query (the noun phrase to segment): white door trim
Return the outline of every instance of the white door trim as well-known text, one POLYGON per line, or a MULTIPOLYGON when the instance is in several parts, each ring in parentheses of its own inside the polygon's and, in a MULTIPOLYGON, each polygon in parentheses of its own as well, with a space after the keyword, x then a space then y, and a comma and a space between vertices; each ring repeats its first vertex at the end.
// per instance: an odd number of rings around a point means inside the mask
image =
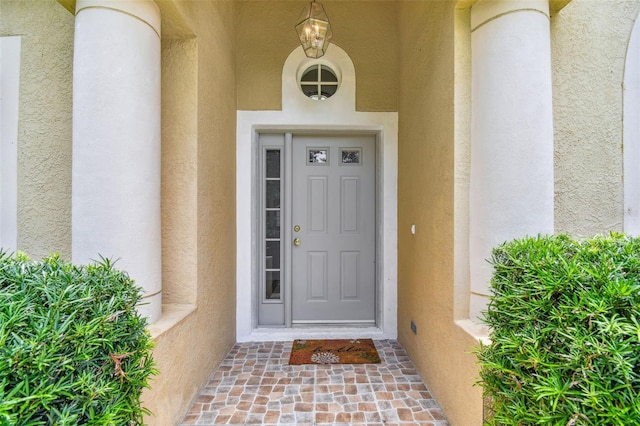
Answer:
POLYGON ((236 281, 236 338, 237 342, 276 340, 292 340, 296 338, 350 337, 355 338, 366 337, 392 339, 397 338, 397 200, 398 148, 398 112, 360 112, 355 110, 355 73, 350 59, 339 47, 332 45, 323 59, 341 72, 342 82, 338 94, 326 101, 313 101, 304 97, 297 87, 296 72, 307 61, 301 48, 294 50, 283 67, 283 111, 237 111, 236 146, 236 225, 237 232, 236 281), (258 195, 256 190, 257 170, 256 146, 258 133, 267 131, 288 132, 336 132, 375 133, 378 139, 377 164, 377 200, 379 207, 377 238, 379 263, 378 267, 379 295, 376 327, 337 327, 273 328, 257 328, 257 307, 254 282, 256 272, 255 245, 257 241, 255 201, 258 195))
POLYGON ((0 40, 0 245, 7 250, 17 250, 17 244, 17 149, 19 114, 19 91, 21 59, 21 36, 2 36, 0 40))
POLYGON ((291 340, 296 338, 351 337, 355 338, 364 337, 396 339, 397 335, 397 128, 397 113, 358 113, 382 120, 382 124, 338 125, 325 125, 321 126, 282 124, 258 125, 265 119, 270 119, 272 123, 278 121, 277 111, 238 111, 236 183, 237 266, 236 270, 237 292, 237 305, 236 338, 237 342, 273 340, 291 340), (304 131, 321 132, 375 133, 377 137, 377 177, 378 229, 377 233, 378 255, 378 276, 377 327, 339 327, 271 328, 257 328, 257 299, 255 291, 256 269, 255 246, 257 242, 255 201, 258 195, 256 185, 256 148, 258 134, 265 131, 300 132, 304 131))
POLYGON ((624 204, 624 232, 636 236, 640 235, 640 123, 637 119, 640 109, 640 19, 636 19, 629 42, 627 50, 624 74, 623 148, 624 204))

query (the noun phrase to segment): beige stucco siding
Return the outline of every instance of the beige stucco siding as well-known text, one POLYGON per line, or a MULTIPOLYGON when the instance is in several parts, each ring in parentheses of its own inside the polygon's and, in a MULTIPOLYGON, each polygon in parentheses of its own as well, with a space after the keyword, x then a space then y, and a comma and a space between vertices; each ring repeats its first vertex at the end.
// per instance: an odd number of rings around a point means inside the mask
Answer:
POLYGON ((616 230, 622 230, 623 218, 622 122, 624 66, 627 46, 633 24, 640 8, 640 2, 625 0, 574 0, 552 18, 552 49, 555 144, 555 232, 584 236, 616 230))
POLYGON ((235 342, 235 121, 236 107, 234 2, 218 1, 214 2, 179 2, 174 5, 160 5, 169 39, 163 39, 163 71, 167 74, 163 79, 163 220, 165 227, 163 231, 163 286, 167 291, 165 301, 175 305, 194 304, 195 310, 182 321, 156 338, 155 358, 159 365, 160 373, 144 396, 145 404, 154 414, 146 419, 147 424, 162 426, 177 423, 212 372, 235 342))
POLYGON ((474 356, 468 353, 476 341, 454 324, 453 264, 454 242, 454 7, 451 1, 414 2, 398 2, 399 53, 400 72, 399 95, 398 261, 398 333, 400 342, 407 350, 452 424, 470 426, 481 424, 482 414, 481 389, 472 385, 478 379, 474 356), (417 335, 410 331, 411 319, 417 324, 417 335), (410 231, 412 223, 416 226, 415 236, 410 231))
MULTIPOLYGON (((332 25, 333 33, 332 42, 344 49, 353 61, 356 69, 356 110, 361 111, 397 111, 397 35, 395 13, 395 3, 391 1, 363 1, 353 2, 328 0, 322 2, 332 25)), ((239 1, 237 5, 237 50, 238 110, 280 110, 282 89, 281 79, 283 62, 299 44, 293 27, 307 1, 239 1)))
POLYGON ((71 183, 72 81, 74 17, 55 0, 21 1, 0 0, 0 36, 21 36, 21 51, 18 128, 18 178, 17 247, 36 259, 53 253, 59 253, 66 258, 71 258, 71 183))

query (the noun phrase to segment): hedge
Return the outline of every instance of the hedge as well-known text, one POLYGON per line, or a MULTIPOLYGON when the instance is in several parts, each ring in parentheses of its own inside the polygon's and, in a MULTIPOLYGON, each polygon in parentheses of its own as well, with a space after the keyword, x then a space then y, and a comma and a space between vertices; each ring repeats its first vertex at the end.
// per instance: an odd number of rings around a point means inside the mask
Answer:
POLYGON ((136 305, 140 300, 140 291, 126 273, 115 269, 108 259, 86 266, 76 266, 53 256, 38 262, 31 261, 23 254, 12 255, 0 251, 0 425, 71 425, 84 424, 107 425, 141 425, 143 416, 149 412, 140 405, 141 390, 148 386, 148 378, 157 372, 151 355, 153 342, 146 328, 146 321, 136 310, 136 305))
POLYGON ((493 251, 492 260, 494 272, 490 285, 493 294, 483 321, 491 327, 490 344, 478 348, 477 353, 481 369, 480 380, 489 409, 485 416, 485 425, 640 425, 640 239, 617 234, 582 240, 575 240, 566 235, 523 238, 503 244, 493 251))

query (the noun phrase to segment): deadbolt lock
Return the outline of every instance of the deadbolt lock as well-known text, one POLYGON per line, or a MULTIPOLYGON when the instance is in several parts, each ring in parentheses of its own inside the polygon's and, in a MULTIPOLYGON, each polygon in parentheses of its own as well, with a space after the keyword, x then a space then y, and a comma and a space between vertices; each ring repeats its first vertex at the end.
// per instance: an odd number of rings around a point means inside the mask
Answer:
POLYGON ((302 228, 298 225, 295 225, 293 229, 295 232, 299 232, 301 229, 302 228))

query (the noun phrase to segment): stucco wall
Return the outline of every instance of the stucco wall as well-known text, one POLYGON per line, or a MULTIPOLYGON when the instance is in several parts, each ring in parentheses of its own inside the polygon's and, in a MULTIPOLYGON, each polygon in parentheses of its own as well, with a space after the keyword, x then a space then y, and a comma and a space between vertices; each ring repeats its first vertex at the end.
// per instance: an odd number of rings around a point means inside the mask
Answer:
POLYGON ((185 38, 162 39, 162 197, 161 208, 162 212, 163 290, 163 303, 196 304, 197 260, 197 186, 198 166, 197 162, 198 144, 198 129, 197 110, 193 106, 198 102, 197 89, 198 43, 195 37, 189 35, 185 38))
MULTIPOLYGON (((234 4, 227 1, 160 3, 166 37, 163 41, 163 193, 163 288, 167 290, 165 311, 169 314, 189 307, 196 309, 181 321, 158 336, 154 356, 161 372, 143 396, 145 405, 154 414, 146 419, 146 424, 162 426, 177 424, 212 372, 235 342, 235 140, 236 86, 235 77, 234 4)), ((170 314, 151 328, 155 331, 163 327, 162 322, 171 320, 170 314)))
MULTIPOLYGON (((322 2, 331 23, 333 32, 332 42, 344 49, 353 61, 356 69, 356 109, 360 111, 397 111, 397 37, 394 1, 336 1, 328 0, 322 2)), ((237 39, 238 45, 238 110, 281 110, 281 83, 282 67, 290 52, 299 45, 295 32, 294 26, 307 1, 241 1, 237 3, 238 13, 237 39)))
POLYGON ((478 379, 475 356, 468 353, 477 342, 454 323, 454 278, 453 274, 454 236, 454 5, 452 1, 440 0, 430 2, 408 1, 398 2, 399 54, 400 73, 399 96, 398 302, 398 328, 399 340, 409 353, 452 425, 474 426, 482 423, 482 404, 481 389, 472 385, 478 379), (410 329, 411 319, 417 324, 417 334, 413 334, 410 329), (412 223, 416 226, 415 236, 410 231, 412 223))
POLYGON ((71 187, 72 77, 74 17, 55 0, 25 1, 14 1, 0 0, 0 36, 17 35, 22 37, 19 103, 18 146, 18 212, 17 247, 34 258, 39 258, 56 252, 69 259, 71 255, 71 187))
POLYGON ((622 116, 622 86, 627 45, 633 24, 640 8, 640 2, 633 0, 574 0, 552 18, 552 48, 555 143, 555 228, 557 233, 565 232, 578 236, 588 236, 613 230, 621 231, 623 223, 622 116))

